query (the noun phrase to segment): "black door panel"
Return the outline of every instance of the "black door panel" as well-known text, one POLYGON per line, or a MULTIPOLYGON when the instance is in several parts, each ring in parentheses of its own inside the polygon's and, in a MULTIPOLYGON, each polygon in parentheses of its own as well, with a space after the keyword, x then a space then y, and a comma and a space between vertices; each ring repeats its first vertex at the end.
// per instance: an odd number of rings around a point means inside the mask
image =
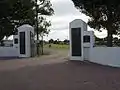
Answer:
POLYGON ((82 52, 81 54, 82 50, 81 45, 81 28, 72 28, 71 32, 72 36, 71 34, 72 38, 72 56, 82 56, 82 52))
POLYGON ((26 47, 25 40, 25 32, 20 32, 20 54, 25 54, 26 52, 26 48, 25 45, 26 47))

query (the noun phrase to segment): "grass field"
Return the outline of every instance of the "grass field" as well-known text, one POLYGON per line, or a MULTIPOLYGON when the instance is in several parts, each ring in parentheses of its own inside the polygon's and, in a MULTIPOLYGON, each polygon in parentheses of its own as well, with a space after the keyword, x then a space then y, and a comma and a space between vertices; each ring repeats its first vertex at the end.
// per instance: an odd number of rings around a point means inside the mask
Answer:
MULTIPOLYGON (((65 45, 55 44, 51 44, 51 47, 50 48, 53 49, 69 49, 69 45, 65 45)), ((47 43, 45 46, 44 44, 44 48, 49 48, 49 43, 48 45, 47 43)))

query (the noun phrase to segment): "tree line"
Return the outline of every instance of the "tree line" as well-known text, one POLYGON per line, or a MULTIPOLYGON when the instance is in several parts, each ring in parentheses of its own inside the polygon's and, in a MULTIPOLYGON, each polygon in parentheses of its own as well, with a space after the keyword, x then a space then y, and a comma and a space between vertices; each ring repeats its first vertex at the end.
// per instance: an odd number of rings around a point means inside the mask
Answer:
POLYGON ((47 41, 43 40, 40 41, 40 45, 43 44, 56 44, 65 45, 69 45, 69 43, 70 41, 66 39, 62 41, 58 39, 57 40, 51 39, 47 41))
POLYGON ((51 39, 47 42, 49 42, 49 44, 69 44, 69 40, 65 39, 66 40, 60 41, 59 39, 55 40, 51 39))

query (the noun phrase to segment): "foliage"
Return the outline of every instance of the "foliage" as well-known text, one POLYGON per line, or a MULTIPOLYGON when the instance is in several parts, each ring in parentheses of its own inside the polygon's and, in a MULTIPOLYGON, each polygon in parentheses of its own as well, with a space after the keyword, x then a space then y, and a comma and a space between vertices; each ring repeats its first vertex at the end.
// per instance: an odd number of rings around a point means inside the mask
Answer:
POLYGON ((43 17, 39 17, 38 26, 38 34, 39 32, 40 36, 44 36, 44 34, 48 34, 50 31, 49 27, 51 26, 51 22, 46 20, 47 19, 43 17))
MULTIPOLYGON (((15 33, 16 32, 16 28, 21 25, 24 24, 29 24, 33 26, 35 26, 36 22, 35 24, 36 18, 35 19, 36 14, 36 10, 35 8, 36 4, 35 0, 1 0, 0 3, 0 14, 1 12, 0 17, 0 41, 5 37, 3 36, 7 36, 7 37, 15 33)), ((42 17, 43 15, 45 15, 49 16, 53 14, 54 12, 52 8, 52 5, 49 0, 39 0, 39 4, 37 5, 38 7, 38 15, 42 17)), ((42 30, 43 33, 48 33, 49 30, 46 29, 51 25, 49 21, 48 23, 45 18, 44 18, 43 22, 41 22, 40 22, 41 20, 42 18, 38 18, 40 19, 38 20, 40 23, 39 24, 39 30, 40 34, 42 30)))
POLYGON ((68 45, 69 44, 69 40, 65 39, 66 40, 60 41, 59 39, 55 40, 51 39, 47 42, 49 42, 49 44, 59 44, 63 45, 67 44, 68 45))
POLYGON ((91 25, 89 26, 95 29, 100 30, 101 28, 109 30, 108 31, 108 35, 107 42, 108 42, 107 44, 108 46, 112 46, 112 37, 113 39, 112 35, 114 34, 118 34, 119 33, 120 23, 120 3, 119 5, 120 1, 118 0, 72 0, 74 3, 75 7, 81 11, 83 13, 91 18, 88 23, 88 25, 91 25))
POLYGON ((63 42, 65 43, 63 44, 69 44, 69 40, 65 39, 63 42))
POLYGON ((95 39, 95 46, 101 45, 99 46, 104 45, 106 46, 106 38, 99 38, 95 36, 94 35, 95 39))
POLYGON ((51 39, 50 38, 49 43, 54 43, 54 41, 55 40, 51 39))
MULTIPOLYGON (((99 46, 104 45, 106 46, 107 42, 106 44, 107 41, 107 38, 99 38, 95 36, 95 44, 96 46, 101 45, 99 46)), ((120 39, 118 37, 114 37, 112 43, 113 41, 113 46, 120 46, 120 39)))

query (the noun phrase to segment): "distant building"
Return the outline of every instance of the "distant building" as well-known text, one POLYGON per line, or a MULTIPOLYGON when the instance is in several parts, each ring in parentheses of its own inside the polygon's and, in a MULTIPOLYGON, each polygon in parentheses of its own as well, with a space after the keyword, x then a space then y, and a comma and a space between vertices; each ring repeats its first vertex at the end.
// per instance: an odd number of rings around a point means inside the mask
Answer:
MULTIPOLYGON (((12 47, 13 45, 13 40, 3 40, 3 43, 5 47, 12 47)), ((0 44, 1 46, 1 42, 0 44)))

